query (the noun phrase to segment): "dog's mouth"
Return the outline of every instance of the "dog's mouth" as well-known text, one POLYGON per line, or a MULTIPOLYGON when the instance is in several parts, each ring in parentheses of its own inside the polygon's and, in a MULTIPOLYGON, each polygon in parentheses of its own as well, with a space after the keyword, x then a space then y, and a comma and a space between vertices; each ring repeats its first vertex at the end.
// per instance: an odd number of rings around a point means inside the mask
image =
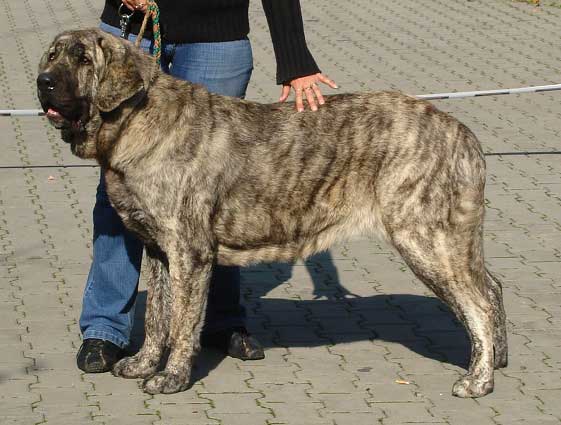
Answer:
POLYGON ((53 107, 48 107, 46 112, 46 116, 49 120, 55 124, 63 123, 64 121, 68 121, 61 113, 53 107))
MULTIPOLYGON (((66 112, 65 108, 57 106, 47 101, 43 106, 46 118, 53 124, 55 128, 63 130, 71 130, 78 131, 83 130, 85 121, 83 114, 66 112)), ((77 110, 82 109, 78 107, 77 110)))

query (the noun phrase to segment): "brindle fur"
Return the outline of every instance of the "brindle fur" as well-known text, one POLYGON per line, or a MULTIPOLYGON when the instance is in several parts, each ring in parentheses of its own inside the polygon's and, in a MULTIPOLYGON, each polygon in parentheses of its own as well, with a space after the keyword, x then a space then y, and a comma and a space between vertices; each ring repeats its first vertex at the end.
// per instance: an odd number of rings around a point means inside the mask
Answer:
POLYGON ((56 105, 67 116, 80 117, 79 124, 63 126, 63 138, 79 158, 95 158, 105 170, 108 196, 127 227, 135 231, 146 244, 149 272, 145 344, 137 355, 123 359, 115 366, 113 374, 129 378, 145 377, 144 390, 150 393, 172 393, 188 388, 193 357, 197 353, 212 264, 239 265, 268 261, 289 261, 311 255, 353 235, 378 233, 392 243, 418 278, 452 309, 469 333, 473 348, 468 373, 453 385, 453 394, 462 397, 479 397, 493 391, 493 368, 507 365, 507 345, 501 283, 485 269, 483 254, 485 160, 478 140, 467 127, 429 103, 394 92, 330 95, 318 112, 297 113, 292 104, 261 104, 212 94, 201 87, 164 75, 150 58, 126 42, 95 29, 65 32, 58 36, 40 63, 40 73, 48 72, 56 79, 56 87, 48 93, 38 90, 43 106, 56 105), (157 369, 166 348, 171 350, 164 370, 157 369))

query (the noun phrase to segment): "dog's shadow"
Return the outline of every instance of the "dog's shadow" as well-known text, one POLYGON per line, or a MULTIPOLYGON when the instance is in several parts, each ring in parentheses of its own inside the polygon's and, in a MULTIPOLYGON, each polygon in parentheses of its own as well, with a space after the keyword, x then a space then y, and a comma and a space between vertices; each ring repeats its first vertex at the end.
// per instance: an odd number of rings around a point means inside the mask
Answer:
MULTIPOLYGON (((470 344, 463 326, 457 322, 449 309, 437 298, 425 296, 400 294, 396 295, 389 294, 360 297, 349 292, 340 282, 336 268, 329 253, 323 253, 310 258, 305 264, 314 284, 312 299, 305 300, 265 297, 272 291, 291 279, 294 265, 288 264, 272 264, 247 268, 242 271, 242 292, 248 315, 248 327, 266 349, 270 347, 310 347, 368 340, 396 343, 422 356, 465 368, 469 362, 470 344)), ((203 378, 223 360, 224 355, 206 348, 197 360, 193 380, 197 381, 203 378)), ((142 344, 144 336, 144 316, 146 301, 146 291, 141 291, 138 296, 131 352, 137 350, 142 344)))

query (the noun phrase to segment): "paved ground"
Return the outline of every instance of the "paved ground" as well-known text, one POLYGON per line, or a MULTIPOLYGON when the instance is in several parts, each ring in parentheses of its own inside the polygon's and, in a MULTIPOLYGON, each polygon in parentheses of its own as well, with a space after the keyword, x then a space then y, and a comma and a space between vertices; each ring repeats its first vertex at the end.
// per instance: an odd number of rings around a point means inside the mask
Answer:
MULTIPOLYGON (((561 415, 561 93, 540 94, 438 102, 438 106, 460 118, 478 134, 488 155, 486 251, 488 264, 506 280, 505 294, 511 352, 509 367, 496 373, 496 393, 479 400, 461 400, 450 396, 451 384, 465 368, 469 347, 465 332, 444 308, 413 276, 392 250, 375 240, 361 240, 337 247, 329 253, 295 265, 265 265, 244 271, 243 294, 250 313, 249 326, 267 346, 266 360, 247 364, 204 351, 198 361, 196 382, 190 390, 177 395, 153 397, 140 392, 135 381, 78 373, 73 356, 81 341, 78 326, 82 291, 90 260, 91 212, 99 170, 73 158, 43 118, 0 118, 0 423, 5 424, 202 424, 319 424, 355 425, 415 423, 483 424, 559 424, 561 415)), ((396 88, 413 94, 558 83, 561 60, 560 9, 499 0, 486 1, 440 0, 397 1, 361 0, 332 1, 302 0, 309 44, 323 70, 339 83, 342 91, 396 88)), ((0 0, 0 108, 37 108, 34 85, 36 62, 54 34, 63 29, 96 25, 102 0, 0 0)), ((252 32, 256 69, 248 97, 273 102, 280 92, 274 85, 273 55, 260 2, 251 5, 252 32)))

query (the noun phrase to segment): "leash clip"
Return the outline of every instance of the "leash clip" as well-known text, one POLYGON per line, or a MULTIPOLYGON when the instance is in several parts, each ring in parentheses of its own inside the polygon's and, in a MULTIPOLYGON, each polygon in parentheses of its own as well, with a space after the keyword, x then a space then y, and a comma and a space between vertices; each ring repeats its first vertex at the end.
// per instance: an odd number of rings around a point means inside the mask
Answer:
MULTIPOLYGON (((129 30, 130 20, 133 15, 134 15, 135 11, 134 10, 130 13, 128 14, 122 10, 124 5, 126 7, 124 3, 121 3, 118 10, 118 14, 120 19, 120 24, 121 32, 120 36, 125 39, 127 38, 128 28, 129 30)), ((128 7, 127 10, 129 10, 128 7)))

